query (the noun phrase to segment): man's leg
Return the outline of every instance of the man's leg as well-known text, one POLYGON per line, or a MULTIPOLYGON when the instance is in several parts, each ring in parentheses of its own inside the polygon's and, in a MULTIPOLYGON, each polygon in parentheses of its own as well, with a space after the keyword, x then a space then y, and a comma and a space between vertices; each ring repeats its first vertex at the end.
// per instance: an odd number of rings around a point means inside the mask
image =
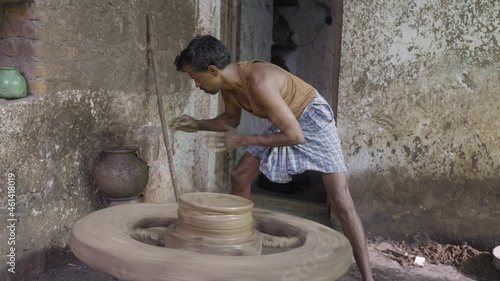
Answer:
POLYGON ((334 173, 322 174, 323 181, 327 191, 328 201, 330 203, 340 220, 344 233, 349 240, 353 249, 353 254, 364 281, 372 281, 373 279, 371 268, 369 260, 364 231, 361 221, 356 210, 348 188, 347 179, 345 172, 334 173))
POLYGON ((231 194, 240 196, 245 198, 249 198, 250 194, 251 184, 252 180, 259 175, 260 171, 259 170, 260 163, 260 159, 253 156, 246 151, 245 153, 231 172, 231 194))

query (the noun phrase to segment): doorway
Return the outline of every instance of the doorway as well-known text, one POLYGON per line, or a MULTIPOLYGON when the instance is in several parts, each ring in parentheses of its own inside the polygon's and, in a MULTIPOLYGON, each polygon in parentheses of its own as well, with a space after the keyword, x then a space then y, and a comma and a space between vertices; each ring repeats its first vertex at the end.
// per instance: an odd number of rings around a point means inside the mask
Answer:
MULTIPOLYGON (((338 74, 340 63, 340 46, 342 17, 342 0, 264 0, 262 1, 238 1, 238 31, 235 57, 240 61, 259 59, 272 62, 298 76, 316 88, 331 105, 335 113, 337 108, 338 74)), ((262 175, 255 179, 251 194, 266 197, 276 197, 325 205, 326 201, 326 194, 319 173, 309 171, 301 175, 297 175, 291 183, 285 184, 272 184, 262 175)), ((242 134, 258 134, 270 125, 269 121, 252 116, 244 111, 239 129, 242 134)), ((238 149, 235 156, 236 161, 244 154, 244 149, 238 149)))

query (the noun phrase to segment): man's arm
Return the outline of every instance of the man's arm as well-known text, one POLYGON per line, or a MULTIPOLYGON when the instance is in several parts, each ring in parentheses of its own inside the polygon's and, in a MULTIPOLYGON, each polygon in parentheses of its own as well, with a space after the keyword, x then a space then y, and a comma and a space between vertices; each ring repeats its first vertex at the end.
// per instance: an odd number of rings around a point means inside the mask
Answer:
POLYGON ((221 89, 221 93, 224 101, 225 108, 225 112, 212 119, 197 120, 187 115, 180 116, 170 121, 170 126, 172 129, 179 130, 187 132, 194 132, 202 130, 205 131, 226 131, 230 127, 236 127, 239 125, 241 116, 241 109, 235 104, 230 101, 227 96, 228 93, 222 90, 221 89))
POLYGON ((214 119, 198 120, 197 119, 197 123, 199 130, 210 131, 226 131, 228 127, 236 128, 240 124, 241 112, 241 108, 229 100, 228 95, 229 93, 224 90, 221 90, 221 94, 224 102, 225 111, 214 119))

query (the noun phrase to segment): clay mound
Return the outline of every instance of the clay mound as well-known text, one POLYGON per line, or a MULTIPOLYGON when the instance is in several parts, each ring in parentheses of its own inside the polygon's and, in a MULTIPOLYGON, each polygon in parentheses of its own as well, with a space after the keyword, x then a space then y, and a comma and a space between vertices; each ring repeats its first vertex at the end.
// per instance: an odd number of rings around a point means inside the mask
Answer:
POLYGON ((444 244, 440 244, 436 242, 430 242, 430 244, 423 245, 415 247, 410 247, 404 244, 400 245, 401 249, 406 252, 410 255, 419 255, 425 257, 427 262, 434 264, 442 264, 455 266, 459 266, 470 260, 475 259, 480 256, 485 255, 489 256, 489 252, 482 252, 471 247, 472 246, 464 245, 460 246, 456 245, 444 244))

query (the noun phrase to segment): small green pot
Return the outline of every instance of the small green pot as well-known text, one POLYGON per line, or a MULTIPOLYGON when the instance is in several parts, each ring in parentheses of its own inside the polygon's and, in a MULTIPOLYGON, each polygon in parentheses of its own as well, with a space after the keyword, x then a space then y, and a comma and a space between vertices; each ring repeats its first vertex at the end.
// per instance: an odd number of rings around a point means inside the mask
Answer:
POLYGON ((16 99, 25 97, 27 94, 27 84, 25 79, 18 69, 11 67, 0 67, 0 98, 9 99, 16 99))

